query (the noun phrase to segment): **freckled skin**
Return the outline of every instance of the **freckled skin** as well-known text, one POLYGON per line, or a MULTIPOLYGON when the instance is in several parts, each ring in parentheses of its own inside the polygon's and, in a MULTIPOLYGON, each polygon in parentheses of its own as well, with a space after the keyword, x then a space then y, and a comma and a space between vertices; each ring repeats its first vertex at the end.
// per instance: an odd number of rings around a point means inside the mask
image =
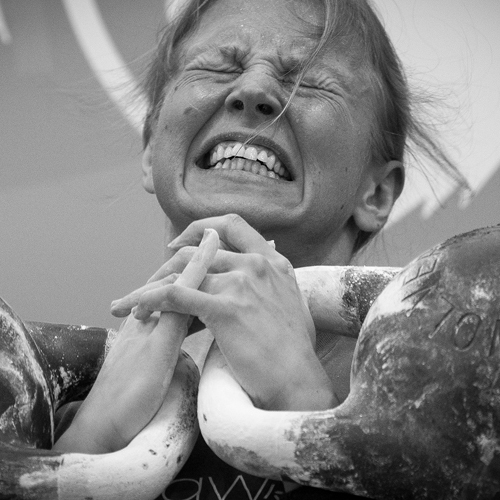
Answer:
POLYGON ((185 42, 181 68, 165 90, 165 98, 151 142, 154 186, 159 202, 175 228, 173 234, 180 232, 193 220, 234 212, 239 214, 268 238, 276 241, 277 249, 297 266, 319 264, 340 264, 348 262, 355 230, 351 217, 359 198, 363 178, 368 170, 375 167, 368 161, 372 118, 371 93, 367 91, 366 72, 356 67, 337 49, 325 51, 312 66, 292 103, 277 125, 269 124, 284 109, 294 82, 284 77, 290 69, 285 56, 292 55, 296 61, 306 60, 315 44, 305 32, 305 27, 294 11, 312 22, 318 23, 321 15, 309 6, 304 13, 302 2, 257 0, 250 5, 243 0, 219 0, 203 15, 199 29, 185 42), (275 181, 251 174, 202 170, 195 164, 219 135, 229 139, 233 133, 242 141, 256 132, 273 141, 284 154, 282 159, 292 174, 293 182, 275 181), (273 111, 266 115, 255 110, 258 104, 265 104, 273 111), (235 99, 244 102, 244 110, 233 106, 235 99), (209 47, 224 47, 223 53, 209 47))

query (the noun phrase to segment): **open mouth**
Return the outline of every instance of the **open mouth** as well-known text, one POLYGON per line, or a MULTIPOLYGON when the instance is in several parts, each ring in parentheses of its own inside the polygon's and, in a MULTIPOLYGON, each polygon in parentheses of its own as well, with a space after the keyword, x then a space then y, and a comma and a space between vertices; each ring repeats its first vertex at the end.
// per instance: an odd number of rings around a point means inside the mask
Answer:
POLYGON ((202 159, 200 168, 207 169, 239 170, 278 180, 291 181, 292 179, 289 171, 273 151, 262 146, 253 144, 245 145, 240 142, 229 141, 225 141, 220 143, 210 150, 202 159))

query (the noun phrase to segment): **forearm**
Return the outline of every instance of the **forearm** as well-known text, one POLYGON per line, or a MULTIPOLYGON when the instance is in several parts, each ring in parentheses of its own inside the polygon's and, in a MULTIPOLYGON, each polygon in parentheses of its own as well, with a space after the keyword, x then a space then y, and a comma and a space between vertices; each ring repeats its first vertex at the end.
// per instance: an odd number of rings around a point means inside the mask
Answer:
POLYGON ((54 444, 53 449, 62 452, 95 454, 108 453, 123 449, 129 442, 119 430, 116 424, 114 423, 113 410, 118 405, 109 404, 103 405, 98 395, 96 396, 93 389, 85 400, 81 401, 77 411, 64 422, 62 432, 54 444), (69 426, 66 421, 71 418, 69 426))

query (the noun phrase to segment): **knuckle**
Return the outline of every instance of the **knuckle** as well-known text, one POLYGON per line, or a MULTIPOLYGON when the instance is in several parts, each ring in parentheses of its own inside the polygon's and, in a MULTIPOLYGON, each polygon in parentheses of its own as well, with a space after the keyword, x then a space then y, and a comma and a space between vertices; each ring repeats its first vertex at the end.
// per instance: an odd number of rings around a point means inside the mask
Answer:
POLYGON ((247 257, 249 257, 250 265, 254 273, 258 278, 262 278, 268 275, 269 273, 270 264, 267 258, 259 254, 251 254, 247 257))
POLYGON ((172 273, 161 280, 161 284, 164 285, 168 285, 174 283, 178 279, 179 275, 178 273, 172 273))
POLYGON ((142 294, 139 298, 137 302, 137 305, 139 308, 149 310, 150 301, 149 297, 144 294, 142 294))
POLYGON ((232 213, 224 216, 224 217, 226 224, 231 225, 237 226, 239 225, 246 224, 245 220, 239 215, 234 213, 232 213))
POLYGON ((170 284, 170 285, 165 286, 162 292, 163 299, 166 301, 171 302, 175 301, 178 295, 177 289, 178 285, 174 284, 170 284))
POLYGON ((293 276, 294 272, 293 267, 291 263, 287 258, 280 254, 277 254, 274 261, 274 264, 278 270, 286 274, 292 274, 293 276))
POLYGON ((160 303, 161 303, 162 307, 167 308, 178 305, 179 300, 179 296, 177 286, 176 284, 169 284, 162 288, 161 293, 161 297, 158 298, 160 303))
POLYGON ((249 276, 245 273, 241 271, 233 271, 231 274, 232 282, 232 286, 237 290, 235 291, 240 293, 248 288, 250 284, 250 280, 249 276))

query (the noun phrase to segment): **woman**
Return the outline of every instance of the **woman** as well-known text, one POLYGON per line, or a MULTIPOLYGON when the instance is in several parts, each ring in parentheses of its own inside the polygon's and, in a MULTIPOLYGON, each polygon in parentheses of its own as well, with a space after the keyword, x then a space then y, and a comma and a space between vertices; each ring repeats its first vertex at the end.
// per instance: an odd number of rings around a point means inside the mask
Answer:
MULTIPOLYGON (((298 0, 216 0, 187 2, 161 40, 146 81, 151 106, 144 129, 143 185, 147 192, 155 194, 166 215, 166 263, 145 286, 112 304, 115 315, 131 314, 123 324, 112 360, 107 360, 93 390, 55 448, 96 453, 122 448, 147 424, 164 400, 159 386, 169 368, 162 353, 169 352, 176 358, 187 328, 187 317, 196 317, 208 329, 190 336, 183 346, 201 363, 213 336, 240 383, 258 407, 276 410, 329 409, 346 398, 354 341, 315 330, 294 279, 293 268, 314 265, 347 265, 356 251, 383 227, 404 185, 404 154, 409 134, 429 151, 436 146, 411 116, 409 93, 401 67, 385 32, 368 3, 345 0, 302 1, 298 0), (223 243, 198 290, 187 289, 175 283, 207 228, 216 229, 223 243), (160 313, 170 311, 186 315, 179 332, 164 331, 160 313)), ((250 498, 279 497, 286 485, 246 476, 220 463, 201 440, 187 464, 167 491, 167 498, 187 498, 189 488, 195 487, 197 498, 243 498, 235 491, 241 486, 250 498)))

